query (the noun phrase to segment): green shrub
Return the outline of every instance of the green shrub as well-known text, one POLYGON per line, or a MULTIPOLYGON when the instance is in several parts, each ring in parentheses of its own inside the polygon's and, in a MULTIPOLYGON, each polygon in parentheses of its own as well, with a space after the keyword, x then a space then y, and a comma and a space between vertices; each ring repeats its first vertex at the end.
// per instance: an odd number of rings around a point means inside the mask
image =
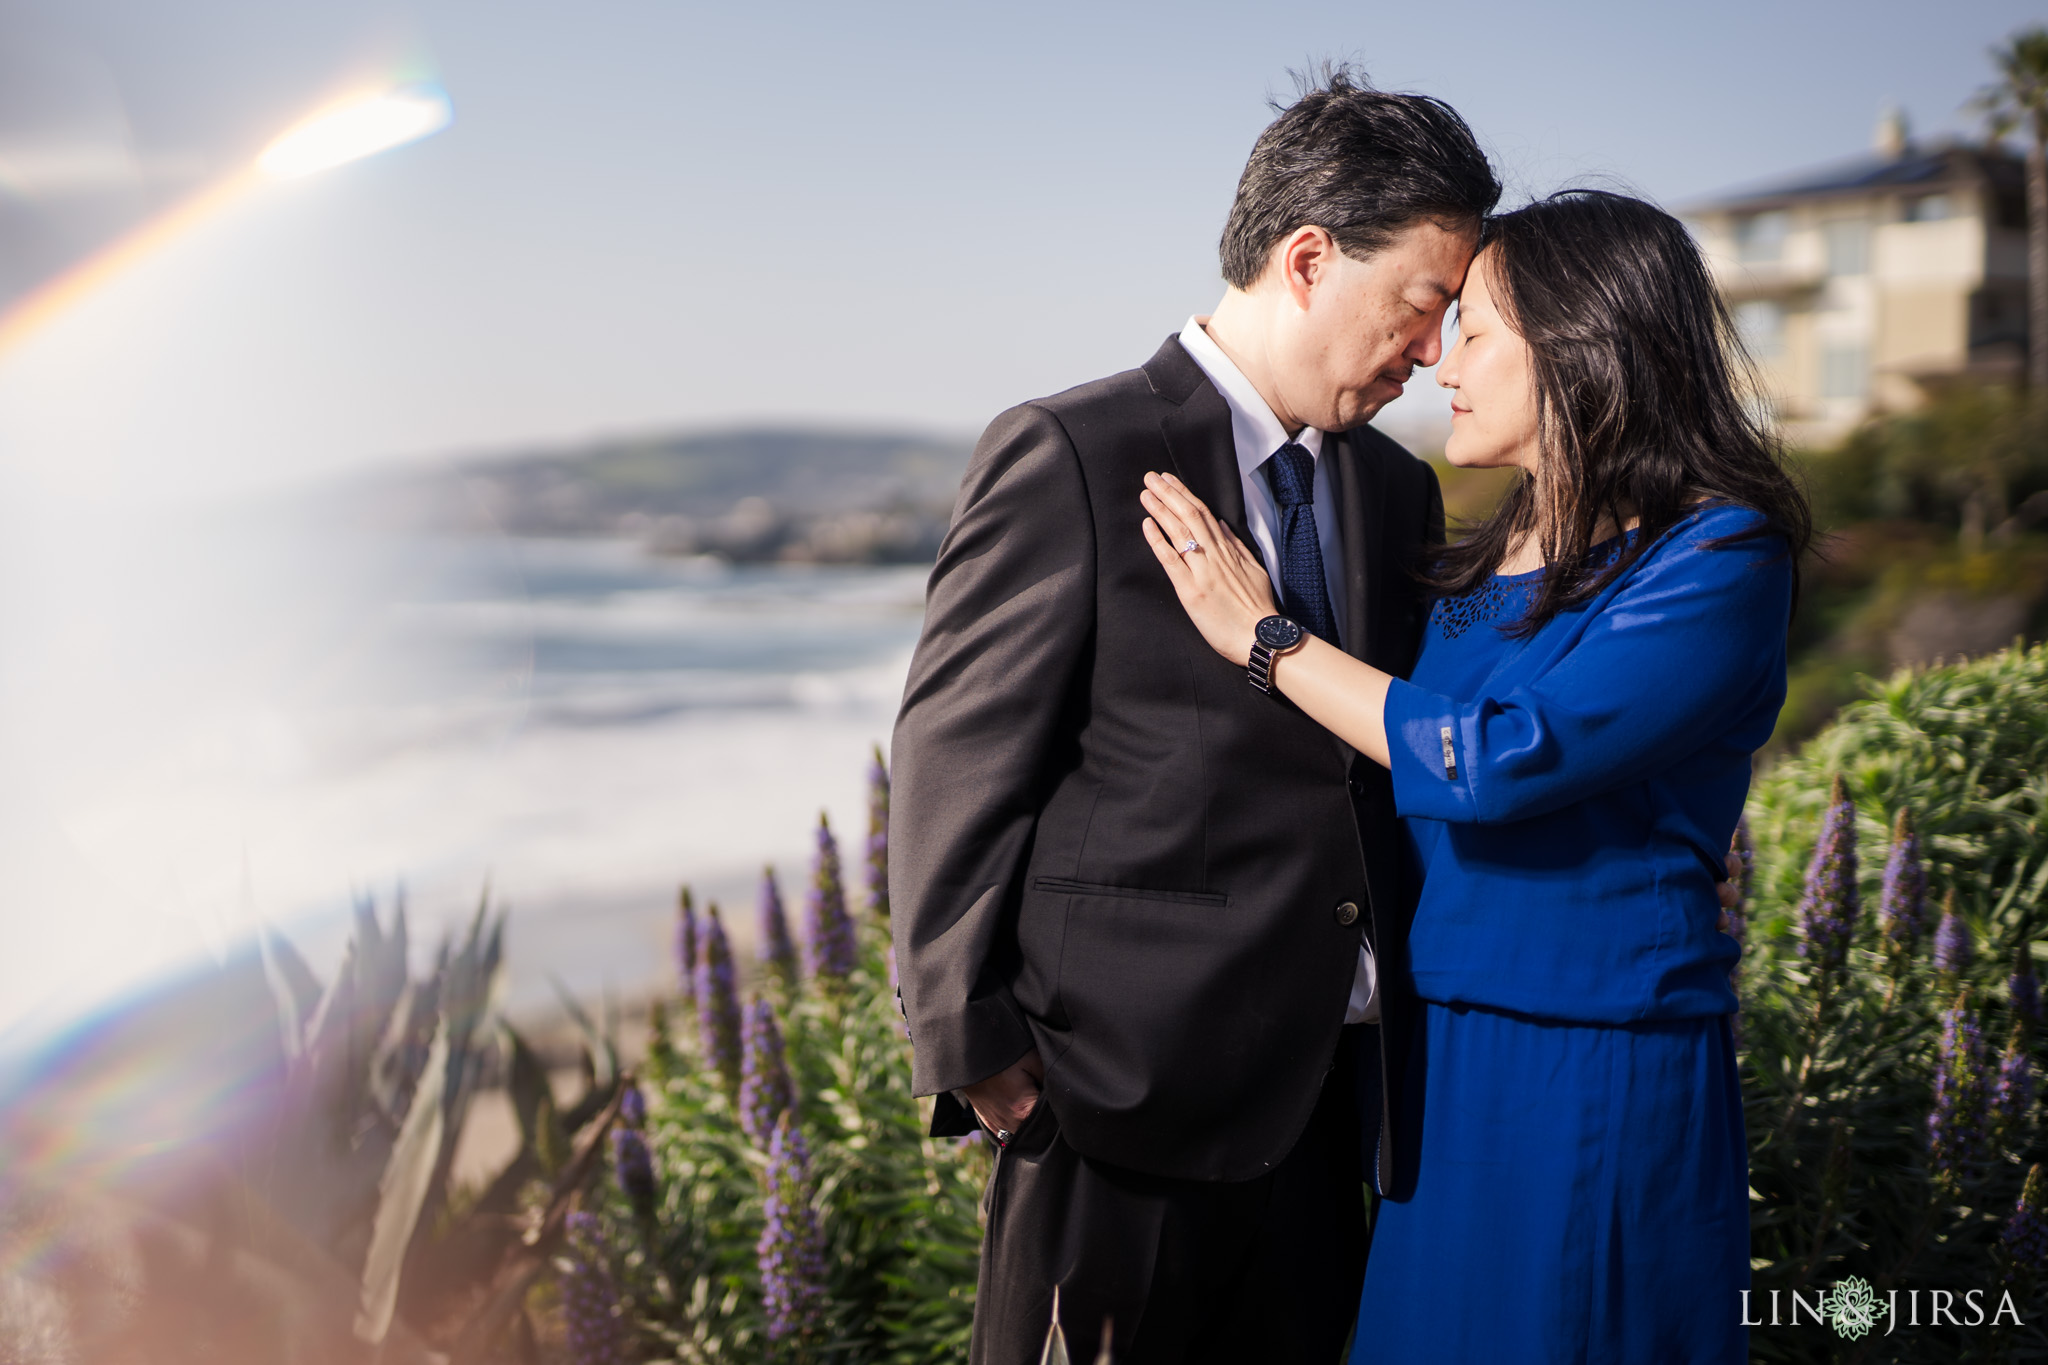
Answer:
MULTIPOLYGON (((886 900, 869 895, 865 911, 853 913, 852 961, 844 957, 845 897, 829 835, 823 834, 811 898, 812 969, 792 990, 769 988, 751 1004, 775 1020, 774 1030, 748 1025, 746 1055, 736 1084, 709 1056, 699 1023, 706 997, 721 989, 699 965, 682 1001, 660 1012, 647 1075, 645 1134, 657 1184, 650 1217, 613 1178, 591 1200, 598 1218, 583 1255, 602 1254, 637 1338, 628 1356, 695 1362, 871 1362, 910 1365, 965 1358, 980 1240, 979 1203, 989 1159, 981 1145, 926 1136, 927 1113, 911 1095, 910 1052, 895 995, 886 900), (799 1169, 773 1134, 781 1082, 764 1076, 785 1064, 796 1097, 794 1132, 806 1152, 799 1169), (785 1045, 783 1062, 770 1056, 777 1031, 785 1045), (767 1284, 771 1257, 781 1278, 767 1284), (772 1320, 786 1330, 771 1341, 772 1320), (771 1224, 784 1239, 763 1238, 771 1224)), ((876 829, 863 852, 871 880, 886 877, 885 831, 876 829)), ((876 762, 877 820, 886 809, 886 777, 876 762)))
POLYGON ((1850 1276, 1901 1294, 1901 1329, 1855 1340, 1818 1326, 1761 1328, 1752 1337, 1757 1360, 2048 1359, 2048 1336, 2038 1327, 2040 1272, 2027 1218, 2012 1224, 2031 1165, 2047 1160, 2032 1091, 2043 1057, 2033 962, 2048 924, 2048 645, 1892 677, 1757 784, 1748 815, 1755 854, 1739 1023, 1750 1148, 1756 1301, 1797 1290, 1812 1298, 1850 1276), (1988 1312, 2010 1288, 2024 1328, 1905 1327, 1905 1291, 1984 1289, 1988 1312), (1912 868, 1900 845, 1913 838, 1924 866, 1924 910, 1915 922, 1912 868))

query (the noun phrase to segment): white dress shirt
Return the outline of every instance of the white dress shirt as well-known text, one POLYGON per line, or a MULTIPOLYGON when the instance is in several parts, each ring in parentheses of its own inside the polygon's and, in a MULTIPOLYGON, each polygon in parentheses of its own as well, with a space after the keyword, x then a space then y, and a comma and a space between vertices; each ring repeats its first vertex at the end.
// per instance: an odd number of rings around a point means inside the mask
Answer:
MULTIPOLYGON (((1290 437, 1261 395, 1204 329, 1204 318, 1191 317, 1179 336, 1180 343, 1225 399, 1231 414, 1234 445, 1243 489, 1247 528, 1266 567, 1280 564, 1275 538, 1280 524, 1279 507, 1262 466, 1289 439, 1307 450, 1314 462, 1313 504, 1326 588, 1340 640, 1345 642, 1346 601, 1338 518, 1328 468, 1319 460, 1325 433, 1306 427, 1290 437)), ((1369 946, 1361 939, 1360 956, 1344 1023, 1376 1022, 1380 1016, 1375 966, 1369 946)))

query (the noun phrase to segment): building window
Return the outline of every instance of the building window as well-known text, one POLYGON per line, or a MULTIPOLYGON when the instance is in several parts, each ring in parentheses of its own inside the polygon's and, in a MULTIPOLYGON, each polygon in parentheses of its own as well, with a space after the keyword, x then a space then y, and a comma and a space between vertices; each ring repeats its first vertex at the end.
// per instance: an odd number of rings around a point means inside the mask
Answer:
POLYGON ((1860 345, 1829 345, 1822 350, 1821 361, 1820 394, 1825 399, 1861 399, 1867 395, 1869 380, 1869 364, 1867 349, 1860 345))
POLYGON ((1734 311, 1734 320, 1739 337, 1751 356, 1760 360, 1776 360, 1784 353, 1784 308, 1774 301, 1753 300, 1739 304, 1734 311))
POLYGON ((1736 220, 1735 231, 1738 259, 1748 263, 1774 262, 1780 259, 1789 226, 1789 213, 1779 210, 1753 214, 1736 220))
POLYGON ((1830 276, 1859 276, 1868 272, 1869 245, 1869 224, 1864 218, 1834 220, 1826 224, 1824 230, 1827 270, 1830 276))
POLYGON ((1947 194, 1929 194, 1908 199, 1903 203, 1902 220, 1912 222, 1925 222, 1938 221, 1948 218, 1951 213, 1951 201, 1947 194))

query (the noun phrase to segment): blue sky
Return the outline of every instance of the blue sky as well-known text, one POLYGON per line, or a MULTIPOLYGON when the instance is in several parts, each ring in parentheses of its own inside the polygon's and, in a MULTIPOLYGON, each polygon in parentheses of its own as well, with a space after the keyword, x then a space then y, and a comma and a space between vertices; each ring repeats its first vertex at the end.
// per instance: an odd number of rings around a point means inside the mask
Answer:
POLYGON ((0 5, 0 45, 44 74, 0 101, 0 157, 13 125, 71 118, 118 130, 140 171, 119 191, 5 204, 0 239, 15 271, 37 270, 119 222, 236 166, 306 108, 372 73, 432 74, 452 96, 457 121, 439 137, 239 205, 117 281, 46 353, 0 364, 0 474, 147 489, 244 487, 388 459, 500 449, 608 433, 768 419, 973 430, 1004 405, 1140 362, 1185 317, 1219 295, 1213 244, 1242 160, 1293 68, 1325 56, 1358 60, 1381 85, 1442 95, 1470 118, 1518 197, 1587 178, 1630 185, 1666 203, 1866 148, 1880 106, 1896 100, 1922 135, 1970 128, 1959 107, 1988 74, 1984 49, 2039 12, 2018 0, 1953 3, 1622 3, 718 6, 658 0, 539 4, 489 0, 61 0, 0 5))

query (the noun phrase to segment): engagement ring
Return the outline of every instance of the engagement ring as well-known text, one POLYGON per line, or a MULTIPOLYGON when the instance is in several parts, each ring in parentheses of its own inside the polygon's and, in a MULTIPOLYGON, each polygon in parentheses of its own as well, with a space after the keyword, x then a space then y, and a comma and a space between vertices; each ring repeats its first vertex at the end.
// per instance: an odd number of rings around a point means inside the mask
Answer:
POLYGON ((1191 537, 1187 541, 1179 550, 1179 554, 1183 557, 1190 553, 1201 549, 1199 542, 1195 539, 1191 537))

